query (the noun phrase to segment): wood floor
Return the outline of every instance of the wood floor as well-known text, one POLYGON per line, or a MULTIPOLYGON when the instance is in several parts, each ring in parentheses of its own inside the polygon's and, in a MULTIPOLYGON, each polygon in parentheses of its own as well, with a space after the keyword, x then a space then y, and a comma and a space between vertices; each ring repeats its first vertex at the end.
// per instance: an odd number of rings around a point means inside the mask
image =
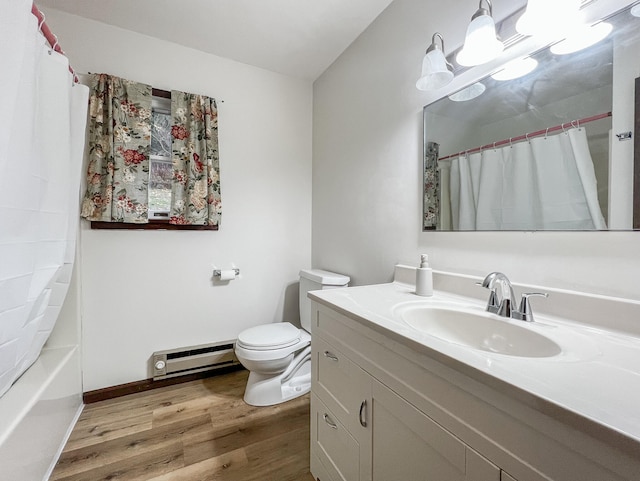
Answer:
POLYGON ((275 406, 258 408, 246 405, 242 399, 248 372, 244 370, 86 405, 49 481, 140 481, 144 480, 161 481, 313 481, 309 468, 309 395, 275 406))

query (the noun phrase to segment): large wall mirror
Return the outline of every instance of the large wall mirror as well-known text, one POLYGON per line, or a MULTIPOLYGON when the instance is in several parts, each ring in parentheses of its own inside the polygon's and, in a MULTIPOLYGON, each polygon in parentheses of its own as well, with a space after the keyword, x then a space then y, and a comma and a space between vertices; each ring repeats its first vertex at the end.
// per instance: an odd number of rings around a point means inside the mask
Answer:
POLYGON ((573 53, 556 53, 552 43, 528 52, 524 55, 537 61, 537 67, 526 75, 510 80, 502 80, 503 66, 498 65, 487 75, 425 106, 424 111, 424 195, 423 230, 463 231, 486 230, 628 230, 640 227, 640 204, 637 200, 634 213, 634 180, 634 147, 639 136, 637 114, 636 78, 640 77, 640 17, 640 4, 636 2, 601 18, 613 26, 611 33, 597 44, 573 53))

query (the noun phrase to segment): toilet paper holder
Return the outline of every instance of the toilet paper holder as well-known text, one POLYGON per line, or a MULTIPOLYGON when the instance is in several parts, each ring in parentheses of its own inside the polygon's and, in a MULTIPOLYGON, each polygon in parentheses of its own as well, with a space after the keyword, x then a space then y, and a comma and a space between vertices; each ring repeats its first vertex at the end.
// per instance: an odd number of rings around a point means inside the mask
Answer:
MULTIPOLYGON (((221 275, 222 270, 220 269, 214 269, 213 274, 214 277, 220 277, 221 275)), ((234 269, 229 269, 234 271, 236 276, 238 276, 240 273, 240 269, 238 268, 232 268, 234 269)))

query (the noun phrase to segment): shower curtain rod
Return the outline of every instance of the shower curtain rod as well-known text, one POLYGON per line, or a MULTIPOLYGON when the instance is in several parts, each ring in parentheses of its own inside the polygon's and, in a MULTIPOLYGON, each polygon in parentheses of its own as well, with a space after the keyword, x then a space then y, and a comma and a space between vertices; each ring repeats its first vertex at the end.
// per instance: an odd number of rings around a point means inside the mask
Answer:
POLYGON ((463 154, 467 154, 481 151, 487 149, 509 144, 523 140, 528 140, 533 137, 547 134, 561 129, 564 130, 565 126, 569 127, 579 127, 580 125, 599 120, 612 116, 612 111, 589 117, 560 124, 553 127, 514 137, 471 149, 466 150, 437 159, 440 160, 446 160, 457 157, 463 154))
MULTIPOLYGON (((32 8, 31 12, 38 20, 38 27, 40 31, 44 36, 54 51, 66 56, 59 44, 56 36, 52 32, 46 22, 44 14, 38 8, 35 3, 32 3, 32 8)), ((69 65, 69 70, 73 76, 73 82, 78 84, 79 80, 72 67, 69 65)))

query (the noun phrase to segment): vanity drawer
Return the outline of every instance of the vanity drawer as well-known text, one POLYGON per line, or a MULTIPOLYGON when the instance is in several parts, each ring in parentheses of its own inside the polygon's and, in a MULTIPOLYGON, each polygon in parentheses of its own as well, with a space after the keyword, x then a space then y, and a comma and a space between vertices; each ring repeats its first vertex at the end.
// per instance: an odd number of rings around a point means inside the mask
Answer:
POLYGON ((312 339, 313 389, 314 393, 319 396, 337 418, 353 433, 357 433, 364 427, 361 423, 366 415, 366 403, 370 396, 370 376, 346 356, 343 351, 319 336, 312 339))
POLYGON ((328 473, 321 461, 319 459, 317 455, 311 453, 310 460, 310 471, 315 481, 333 481, 333 479, 328 473))
POLYGON ((311 399, 311 450, 321 465, 319 471, 316 467, 315 471, 323 472, 329 476, 331 481, 348 481, 360 479, 360 447, 358 443, 351 435, 345 427, 318 397, 312 394, 311 399))

